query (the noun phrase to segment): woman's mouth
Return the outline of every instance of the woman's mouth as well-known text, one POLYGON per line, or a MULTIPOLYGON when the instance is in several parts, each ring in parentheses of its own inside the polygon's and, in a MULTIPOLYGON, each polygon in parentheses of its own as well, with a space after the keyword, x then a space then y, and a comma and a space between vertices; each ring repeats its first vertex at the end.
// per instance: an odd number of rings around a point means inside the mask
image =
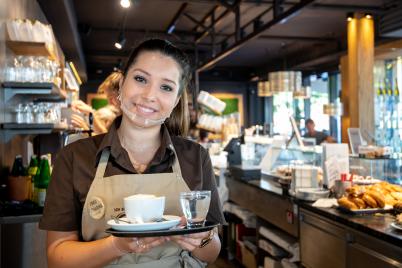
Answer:
POLYGON ((136 110, 140 113, 145 115, 149 115, 154 113, 158 111, 154 109, 150 107, 149 107, 139 104, 135 104, 136 110))

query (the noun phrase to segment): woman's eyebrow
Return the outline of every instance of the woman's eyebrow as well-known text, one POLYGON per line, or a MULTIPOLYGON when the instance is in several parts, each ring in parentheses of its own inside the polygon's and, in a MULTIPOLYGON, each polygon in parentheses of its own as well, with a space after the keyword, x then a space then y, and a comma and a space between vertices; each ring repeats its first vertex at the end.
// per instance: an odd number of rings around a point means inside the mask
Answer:
MULTIPOLYGON (((140 68, 136 68, 132 70, 134 71, 132 72, 137 71, 141 72, 149 76, 151 76, 151 74, 140 68)), ((176 87, 176 82, 170 79, 166 78, 162 78, 162 80, 163 80, 170 83, 174 84, 176 87)))

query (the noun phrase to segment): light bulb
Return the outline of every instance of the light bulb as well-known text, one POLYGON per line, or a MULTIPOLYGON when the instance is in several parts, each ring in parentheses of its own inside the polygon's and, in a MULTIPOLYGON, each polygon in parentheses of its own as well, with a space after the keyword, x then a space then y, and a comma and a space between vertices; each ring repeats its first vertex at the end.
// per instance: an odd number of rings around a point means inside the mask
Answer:
POLYGON ((131 1, 129 0, 121 0, 120 3, 120 5, 124 8, 129 8, 131 5, 131 1))

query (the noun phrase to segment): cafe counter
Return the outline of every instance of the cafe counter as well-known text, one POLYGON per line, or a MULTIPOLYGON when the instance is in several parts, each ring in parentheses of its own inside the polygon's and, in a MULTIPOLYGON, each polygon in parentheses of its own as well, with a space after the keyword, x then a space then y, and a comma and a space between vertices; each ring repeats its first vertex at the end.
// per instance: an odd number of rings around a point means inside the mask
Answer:
POLYGON ((298 239, 300 244, 301 263, 306 267, 316 268, 367 267, 402 267, 402 232, 393 228, 390 224, 394 221, 394 216, 390 214, 360 215, 346 214, 335 208, 321 208, 313 207, 311 203, 298 200, 284 193, 279 184, 265 177, 260 180, 247 181, 226 177, 229 190, 229 200, 253 212, 260 218, 298 239))

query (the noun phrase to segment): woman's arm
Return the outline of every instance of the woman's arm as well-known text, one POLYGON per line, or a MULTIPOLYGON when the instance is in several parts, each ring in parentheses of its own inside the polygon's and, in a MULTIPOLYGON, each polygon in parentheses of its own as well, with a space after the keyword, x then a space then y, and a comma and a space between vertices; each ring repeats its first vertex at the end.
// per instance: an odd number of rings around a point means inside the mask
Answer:
POLYGON ((72 268, 81 267, 90 268, 103 267, 122 255, 129 253, 145 253, 154 247, 158 246, 166 241, 164 238, 154 237, 156 238, 143 238, 140 243, 138 238, 120 238, 112 236, 99 240, 88 242, 82 242, 78 241, 78 236, 77 231, 69 232, 47 231, 47 245, 48 267, 51 268, 72 268))

